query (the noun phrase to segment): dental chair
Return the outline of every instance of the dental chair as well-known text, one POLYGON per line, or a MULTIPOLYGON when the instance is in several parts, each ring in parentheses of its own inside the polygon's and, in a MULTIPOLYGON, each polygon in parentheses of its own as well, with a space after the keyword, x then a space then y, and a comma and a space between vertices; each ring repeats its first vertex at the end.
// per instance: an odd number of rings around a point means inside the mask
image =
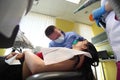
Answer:
POLYGON ((85 69, 80 71, 75 71, 61 72, 45 72, 36 74, 31 76, 26 79, 29 80, 97 80, 96 76, 93 78, 94 75, 93 74, 91 67, 89 67, 89 71, 90 70, 88 74, 86 70, 85 72, 85 69), (89 76, 89 77, 86 76, 90 75, 89 76))
POLYGON ((80 72, 46 72, 44 73, 36 74, 29 77, 27 80, 85 80, 82 73, 80 72))
POLYGON ((87 78, 86 74, 88 74, 86 70, 86 72, 84 71, 85 69, 82 71, 76 71, 62 72, 45 72, 36 74, 31 76, 26 79, 29 80, 97 80, 96 75, 94 79, 91 77, 94 76, 91 68, 89 66, 90 69, 89 78, 87 78))

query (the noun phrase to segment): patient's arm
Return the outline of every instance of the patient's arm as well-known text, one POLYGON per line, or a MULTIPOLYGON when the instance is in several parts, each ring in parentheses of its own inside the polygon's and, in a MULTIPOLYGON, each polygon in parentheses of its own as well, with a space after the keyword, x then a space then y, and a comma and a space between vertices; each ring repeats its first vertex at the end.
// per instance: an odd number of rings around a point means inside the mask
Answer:
POLYGON ((33 74, 40 72, 51 71, 58 71, 59 70, 60 71, 65 70, 69 70, 73 68, 74 61, 72 60, 68 60, 58 63, 49 65, 45 65, 44 61, 40 58, 31 52, 30 51, 26 51, 25 53, 24 51, 25 61, 25 62, 28 67, 33 74))
POLYGON ((11 52, 11 53, 5 56, 5 59, 8 59, 14 56, 17 55, 16 59, 22 59, 24 56, 22 53, 11 52), (17 54, 18 54, 18 55, 17 54))
POLYGON ((75 69, 80 69, 81 68, 83 63, 84 63, 85 56, 84 55, 80 55, 82 56, 79 56, 80 60, 78 64, 76 65, 75 69))
MULTIPOLYGON (((26 51, 24 52, 25 62, 23 68, 23 79, 27 78, 30 74, 30 73, 34 74, 42 72, 55 71, 66 71, 73 70, 73 66, 74 66, 76 60, 70 60, 72 59, 68 60, 54 64, 49 65, 45 65, 43 60, 34 54, 30 51, 26 51)), ((65 53, 68 54, 70 53, 65 53)), ((80 65, 79 66, 80 68, 80 65)))

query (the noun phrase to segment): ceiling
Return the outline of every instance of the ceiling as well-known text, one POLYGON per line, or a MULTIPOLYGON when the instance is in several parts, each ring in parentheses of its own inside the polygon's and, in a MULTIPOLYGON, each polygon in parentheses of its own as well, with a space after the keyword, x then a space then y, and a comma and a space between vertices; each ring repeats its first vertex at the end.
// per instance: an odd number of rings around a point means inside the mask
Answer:
POLYGON ((78 4, 75 4, 67 1, 65 0, 37 0, 39 1, 38 4, 34 4, 32 7, 31 11, 38 13, 39 13, 51 16, 58 18, 59 18, 71 21, 76 22, 84 23, 90 25, 94 23, 90 21, 89 20, 89 15, 92 11, 94 9, 99 7, 100 5, 100 1, 98 1, 87 7, 75 14, 74 13, 75 10, 78 9, 79 6, 84 3, 85 0, 80 0, 82 1, 78 4))

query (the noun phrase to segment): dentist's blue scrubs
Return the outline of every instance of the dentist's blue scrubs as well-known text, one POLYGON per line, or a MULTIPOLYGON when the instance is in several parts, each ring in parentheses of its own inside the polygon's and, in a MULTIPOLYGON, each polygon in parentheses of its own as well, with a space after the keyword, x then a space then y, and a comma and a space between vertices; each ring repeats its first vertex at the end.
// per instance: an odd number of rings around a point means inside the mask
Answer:
POLYGON ((72 48, 72 44, 75 39, 76 41, 76 39, 81 41, 85 40, 83 37, 74 32, 65 32, 67 33, 62 32, 64 36, 64 41, 60 43, 56 43, 55 41, 51 41, 49 44, 49 47, 61 47, 72 48))

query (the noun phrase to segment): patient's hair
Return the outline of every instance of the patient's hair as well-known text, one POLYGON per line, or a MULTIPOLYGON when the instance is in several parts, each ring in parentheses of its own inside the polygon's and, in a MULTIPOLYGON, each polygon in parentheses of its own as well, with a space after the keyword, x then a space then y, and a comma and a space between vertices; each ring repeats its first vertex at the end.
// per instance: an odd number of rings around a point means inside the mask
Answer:
POLYGON ((45 31, 45 34, 47 37, 53 33, 55 28, 57 28, 53 25, 51 25, 47 27, 45 31))

